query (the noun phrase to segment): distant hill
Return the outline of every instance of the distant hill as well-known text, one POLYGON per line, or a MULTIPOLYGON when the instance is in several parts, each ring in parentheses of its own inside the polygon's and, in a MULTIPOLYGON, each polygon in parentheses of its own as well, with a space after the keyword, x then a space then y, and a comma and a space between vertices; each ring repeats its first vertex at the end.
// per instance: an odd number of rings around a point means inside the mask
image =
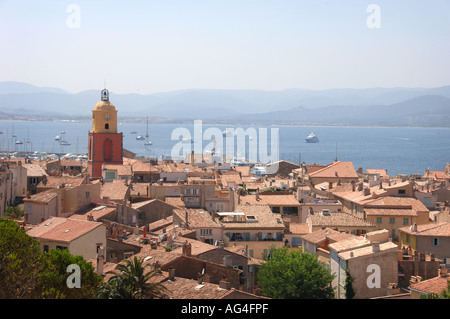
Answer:
MULTIPOLYGON (((381 88, 312 90, 295 88, 278 91, 193 89, 143 95, 139 94, 115 94, 112 89, 110 93, 111 102, 118 108, 121 118, 136 117, 164 118, 175 121, 179 120, 200 119, 212 121, 282 123, 312 123, 336 125, 391 125, 448 126, 450 85, 436 88, 381 88)), ((91 117, 91 111, 100 98, 100 90, 89 90, 74 94, 58 88, 40 87, 18 82, 0 82, 0 112, 12 114, 20 109, 21 114, 26 113, 50 116, 76 116, 91 117)))
MULTIPOLYGON (((283 123, 337 125, 403 126, 429 126, 450 127, 450 98, 437 95, 421 96, 398 103, 387 105, 356 106, 340 105, 336 105, 313 109, 309 109, 304 107, 299 107, 288 110, 248 115, 240 122, 255 123, 283 123)), ((240 119, 232 117, 231 121, 236 121, 240 119)))

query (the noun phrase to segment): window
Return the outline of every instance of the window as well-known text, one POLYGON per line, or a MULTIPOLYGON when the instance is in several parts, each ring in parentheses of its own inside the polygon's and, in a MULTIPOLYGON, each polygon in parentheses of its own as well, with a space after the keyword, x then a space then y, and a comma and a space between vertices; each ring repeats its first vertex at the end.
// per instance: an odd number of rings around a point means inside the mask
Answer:
POLYGON ((212 233, 212 229, 200 229, 200 234, 203 235, 211 235, 212 233))
POLYGON ((442 245, 442 241, 441 238, 432 238, 432 246, 440 246, 442 245))
POLYGON ((105 125, 105 129, 108 130, 109 129, 109 125, 107 122, 105 125))
POLYGON ((409 244, 410 244, 410 235, 408 234, 406 234, 406 243, 409 244))
POLYGON ((49 246, 48 245, 44 245, 43 251, 44 253, 48 253, 49 251, 49 246))
POLYGON ((399 191, 398 189, 398 194, 401 195, 402 195, 406 194, 406 190, 404 190, 400 189, 399 191))
POLYGON ((409 223, 409 218, 403 218, 403 225, 408 225, 409 223))
POLYGON ((115 171, 108 171, 106 172, 105 173, 105 179, 114 179, 116 178, 116 174, 115 171))
POLYGON ((389 221, 390 224, 395 224, 395 218, 390 218, 389 221))
POLYGON ((377 224, 381 224, 382 222, 382 217, 378 217, 377 216, 376 221, 377 224))
POLYGON ((396 229, 392 229, 391 232, 391 236, 393 241, 396 239, 395 230, 396 229))

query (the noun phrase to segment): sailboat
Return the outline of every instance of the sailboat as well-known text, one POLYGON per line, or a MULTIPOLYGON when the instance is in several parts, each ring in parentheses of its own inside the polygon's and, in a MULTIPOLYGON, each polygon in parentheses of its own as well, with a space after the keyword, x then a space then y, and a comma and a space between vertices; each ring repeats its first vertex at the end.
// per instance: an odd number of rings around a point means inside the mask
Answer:
POLYGON ((148 133, 148 116, 147 119, 147 126, 145 138, 146 136, 147 140, 144 144, 145 145, 152 145, 152 143, 149 139, 148 141, 149 134, 148 133))

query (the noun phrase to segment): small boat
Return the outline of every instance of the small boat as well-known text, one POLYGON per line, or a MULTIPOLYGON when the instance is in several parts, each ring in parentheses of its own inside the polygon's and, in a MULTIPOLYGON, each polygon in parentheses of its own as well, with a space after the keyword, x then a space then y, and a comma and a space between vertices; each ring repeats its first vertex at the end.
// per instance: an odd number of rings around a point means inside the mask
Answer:
POLYGON ((305 139, 307 143, 318 143, 319 141, 318 137, 313 133, 315 132, 311 132, 305 139))
POLYGON ((136 140, 145 140, 145 137, 140 135, 136 137, 136 140))
POLYGON ((146 136, 147 140, 144 144, 145 145, 152 145, 152 143, 149 139, 148 141, 149 134, 148 133, 148 116, 147 119, 147 125, 145 138, 146 136))
POLYGON ((137 134, 137 132, 135 131, 131 131, 130 134, 137 134))
POLYGON ((70 143, 66 141, 62 141, 61 143, 60 141, 60 145, 66 145, 64 146, 71 145, 70 143))
POLYGON ((186 137, 184 138, 180 138, 180 141, 183 143, 193 143, 193 140, 190 138, 186 137))
POLYGON ((14 143, 17 144, 20 145, 18 144, 23 144, 23 141, 19 140, 14 143))
POLYGON ((55 140, 57 141, 61 140, 61 138, 58 134, 56 137, 55 135, 55 140))

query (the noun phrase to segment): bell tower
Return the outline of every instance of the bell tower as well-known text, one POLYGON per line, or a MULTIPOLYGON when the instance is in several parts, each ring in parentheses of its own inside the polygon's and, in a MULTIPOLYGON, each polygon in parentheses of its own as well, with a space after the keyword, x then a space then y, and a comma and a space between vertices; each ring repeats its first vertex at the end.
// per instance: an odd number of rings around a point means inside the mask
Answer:
POLYGON ((101 100, 97 103, 92 111, 92 129, 89 133, 88 154, 88 172, 91 177, 96 178, 102 177, 102 168, 103 164, 123 164, 123 134, 117 132, 117 111, 114 105, 109 100, 109 93, 107 89, 103 89, 101 92, 101 100))

